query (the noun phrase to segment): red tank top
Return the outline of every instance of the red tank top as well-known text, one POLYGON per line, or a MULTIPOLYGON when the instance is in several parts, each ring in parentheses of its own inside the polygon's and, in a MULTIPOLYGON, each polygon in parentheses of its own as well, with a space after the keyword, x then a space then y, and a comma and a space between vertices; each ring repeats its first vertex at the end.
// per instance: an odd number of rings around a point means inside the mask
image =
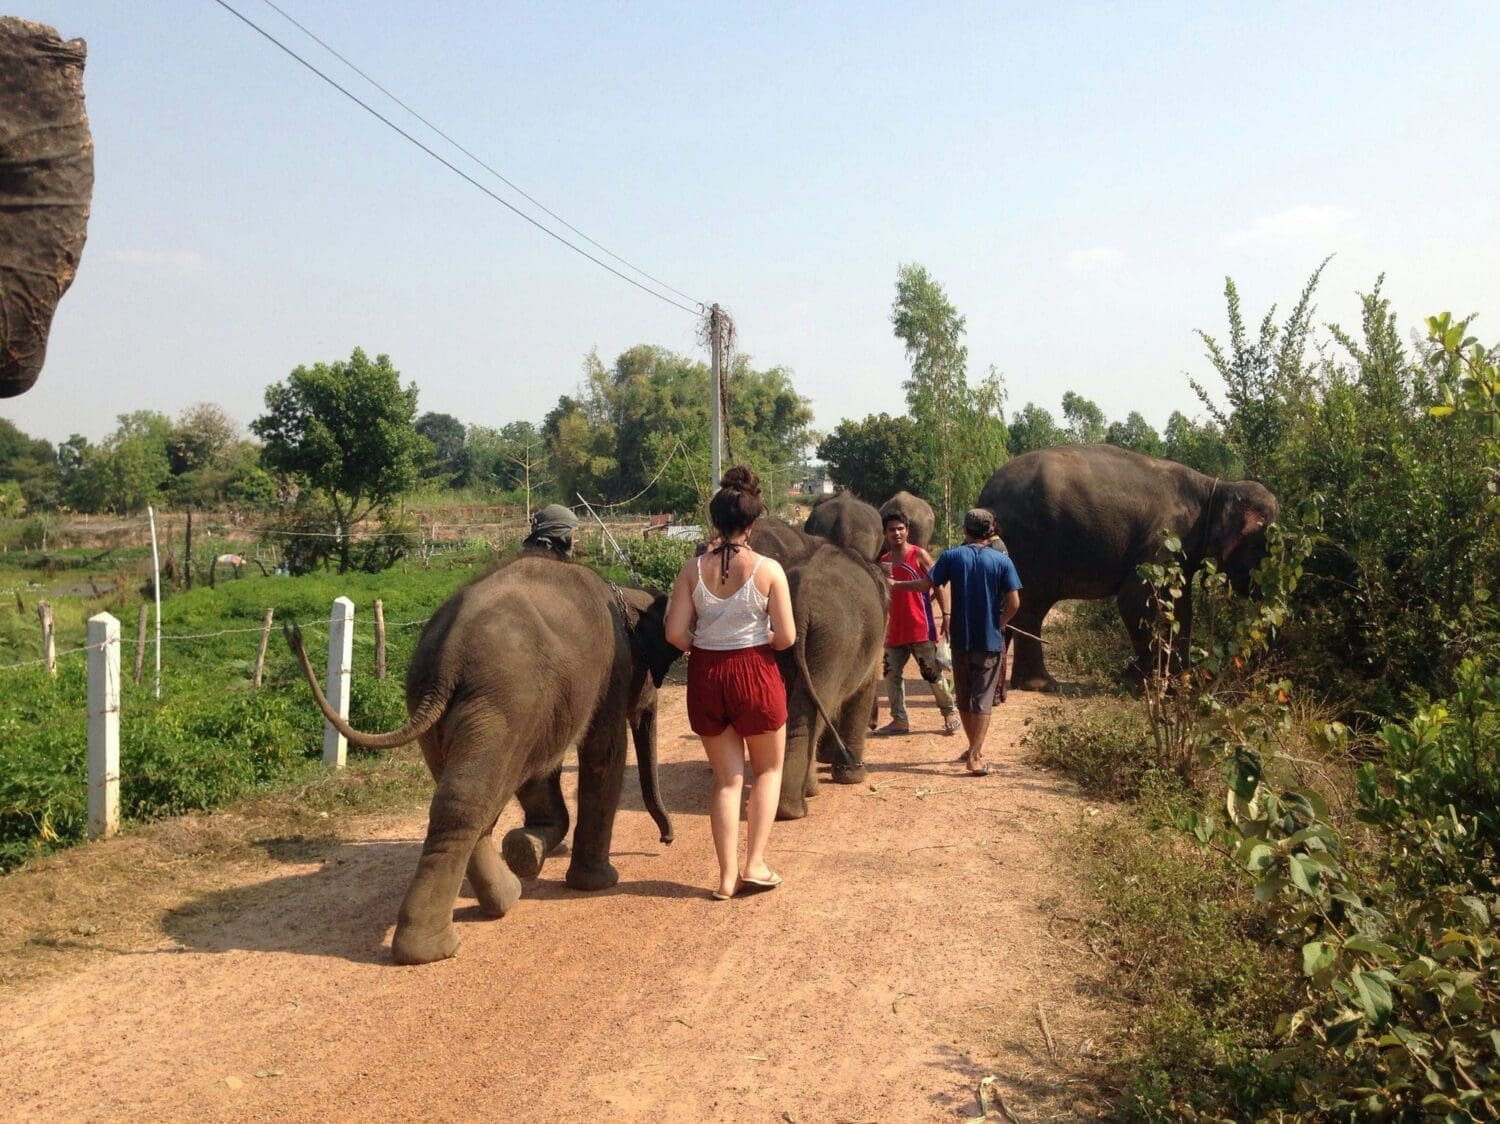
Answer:
MULTIPOLYGON (((886 641, 887 646, 897 646, 935 640, 937 635, 928 594, 910 590, 896 590, 891 592, 891 604, 886 641)), ((892 576, 898 582, 927 576, 920 559, 920 547, 909 543, 899 561, 893 561, 892 576)), ((882 561, 892 558, 888 550, 882 557, 882 561)))

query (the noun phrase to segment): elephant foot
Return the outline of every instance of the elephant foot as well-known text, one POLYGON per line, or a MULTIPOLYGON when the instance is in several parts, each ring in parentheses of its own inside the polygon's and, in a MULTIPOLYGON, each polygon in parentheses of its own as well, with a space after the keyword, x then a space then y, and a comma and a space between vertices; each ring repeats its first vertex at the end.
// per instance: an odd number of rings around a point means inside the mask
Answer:
POLYGON ((426 964, 456 956, 460 940, 451 922, 436 930, 419 930, 413 927, 398 925, 392 944, 392 954, 396 963, 404 965, 426 964))
POLYGON ((619 882, 618 871, 608 862, 592 866, 585 866, 576 861, 569 868, 565 881, 570 888, 585 891, 596 891, 611 888, 619 882))
POLYGON ((531 880, 539 876, 548 853, 552 848, 543 836, 523 828, 515 828, 505 834, 502 841, 501 852, 508 867, 521 879, 531 880))
POLYGON ((831 783, 849 785, 864 783, 868 777, 865 769, 862 765, 851 768, 841 768, 835 767, 831 772, 830 779, 831 783))
POLYGON ((1012 687, 1017 690, 1037 692, 1056 693, 1060 690, 1056 680, 1049 675, 1036 675, 1012 682, 1012 687))
POLYGON ((488 839, 482 839, 469 865, 468 874, 470 885, 481 909, 490 917, 497 918, 505 916, 520 899, 522 892, 520 880, 508 865, 500 861, 488 839))
POLYGON ((776 821, 788 821, 801 819, 807 816, 806 800, 794 803, 783 799, 778 805, 775 817, 776 821))

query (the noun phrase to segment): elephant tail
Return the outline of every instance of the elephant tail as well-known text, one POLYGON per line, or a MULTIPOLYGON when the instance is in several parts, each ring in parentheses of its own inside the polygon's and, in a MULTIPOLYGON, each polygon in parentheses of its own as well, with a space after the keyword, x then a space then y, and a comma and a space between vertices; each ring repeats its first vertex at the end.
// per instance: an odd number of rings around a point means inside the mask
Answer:
MULTIPOLYGON (((840 752, 833 763, 834 770, 852 770, 861 767, 841 737, 837 725, 830 718, 814 684, 806 657, 806 620, 800 620, 796 622, 797 638, 793 646, 794 663, 806 687, 807 692, 819 717, 832 735, 840 752)), ((821 739, 821 733, 815 730, 814 735, 810 740, 809 753, 816 755, 818 743, 821 739)))
POLYGON ((660 841, 665 844, 672 844, 674 837, 673 827, 669 816, 660 799, 657 764, 657 743, 655 726, 656 706, 654 702, 644 709, 634 726, 633 733, 643 805, 657 826, 660 834, 660 841))
POLYGON ((428 731, 445 712, 448 701, 446 693, 429 692, 404 726, 390 733, 380 734, 365 733, 354 728, 332 707, 319 683, 304 646, 299 626, 289 621, 283 628, 289 646, 296 657, 318 705, 328 722, 351 743, 365 749, 389 749, 410 743, 428 731))

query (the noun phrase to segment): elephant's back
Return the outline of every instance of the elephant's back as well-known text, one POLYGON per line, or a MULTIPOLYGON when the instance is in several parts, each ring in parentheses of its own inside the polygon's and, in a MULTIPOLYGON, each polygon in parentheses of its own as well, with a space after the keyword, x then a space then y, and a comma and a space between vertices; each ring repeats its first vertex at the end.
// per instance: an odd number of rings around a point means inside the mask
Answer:
POLYGON ((610 638, 615 636, 605 581, 586 567, 562 559, 521 557, 455 592, 433 616, 424 629, 411 662, 407 687, 408 700, 444 680, 458 693, 488 694, 508 701, 517 719, 528 697, 564 699, 567 709, 587 713, 605 683, 612 660, 610 638), (601 658, 580 659, 587 652, 601 658))

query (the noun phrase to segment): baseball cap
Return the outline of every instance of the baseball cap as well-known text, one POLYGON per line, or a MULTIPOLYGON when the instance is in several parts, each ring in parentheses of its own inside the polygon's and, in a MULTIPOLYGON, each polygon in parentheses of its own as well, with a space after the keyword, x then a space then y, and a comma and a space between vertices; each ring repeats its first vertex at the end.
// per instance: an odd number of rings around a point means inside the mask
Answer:
POLYGON ((967 511, 964 517, 964 527, 966 532, 978 535, 987 535, 994 530, 994 517, 989 510, 981 508, 975 508, 967 511))

